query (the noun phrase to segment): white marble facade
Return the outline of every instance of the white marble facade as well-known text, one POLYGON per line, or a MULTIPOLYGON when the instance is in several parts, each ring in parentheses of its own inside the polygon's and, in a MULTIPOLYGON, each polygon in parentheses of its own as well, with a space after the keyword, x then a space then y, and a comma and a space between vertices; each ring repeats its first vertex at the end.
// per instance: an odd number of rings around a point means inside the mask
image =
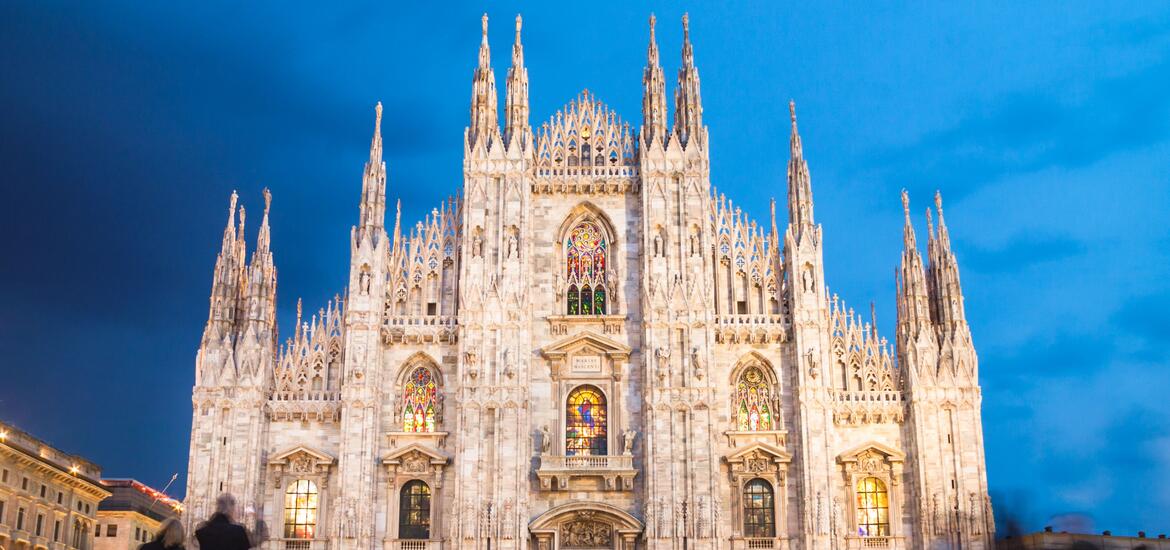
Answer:
POLYGON ((663 549, 768 548, 991 548, 994 530, 984 464, 977 365, 941 202, 938 198, 924 257, 918 251, 905 194, 905 248, 898 268, 896 332, 893 345, 826 288, 821 227, 814 221, 812 190, 793 111, 787 191, 787 221, 756 222, 711 188, 708 142, 692 45, 687 34, 669 121, 666 87, 651 20, 641 125, 629 125, 586 91, 536 129, 531 125, 519 17, 506 83, 502 126, 485 18, 464 149, 464 184, 457 195, 414 226, 386 220, 388 185, 382 155, 380 104, 361 190, 359 223, 352 229, 350 277, 338 299, 313 314, 300 312, 293 338, 277 343, 275 323, 276 272, 270 246, 268 192, 255 251, 247 257, 244 212, 233 197, 215 273, 208 321, 197 357, 186 517, 203 518, 220 491, 237 495, 248 523, 266 522, 272 549, 570 548, 663 549))

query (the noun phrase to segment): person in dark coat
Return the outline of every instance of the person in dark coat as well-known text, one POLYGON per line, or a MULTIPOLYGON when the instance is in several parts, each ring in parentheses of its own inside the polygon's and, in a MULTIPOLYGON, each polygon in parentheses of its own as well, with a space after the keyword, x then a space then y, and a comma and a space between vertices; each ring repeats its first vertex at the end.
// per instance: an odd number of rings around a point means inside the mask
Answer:
POLYGON ((199 546, 199 550, 248 550, 252 547, 249 535, 245 527, 234 522, 236 503, 233 496, 225 493, 216 499, 216 511, 205 523, 196 530, 195 538, 199 546))
POLYGON ((158 532, 154 538, 150 541, 141 545, 138 550, 185 550, 184 544, 185 538, 185 534, 182 525, 177 519, 169 518, 162 523, 158 532))

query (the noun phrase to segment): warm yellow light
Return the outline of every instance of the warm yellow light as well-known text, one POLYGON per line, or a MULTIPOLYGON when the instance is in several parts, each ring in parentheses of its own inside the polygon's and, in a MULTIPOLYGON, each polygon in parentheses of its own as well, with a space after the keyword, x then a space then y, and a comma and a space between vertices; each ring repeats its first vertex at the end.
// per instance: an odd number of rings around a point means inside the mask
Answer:
POLYGON ((0 441, 5 441, 8 435, 8 431, 0 430, 0 441))
POLYGON ((76 475, 79 473, 79 466, 75 465, 72 465, 69 470, 71 474, 76 475))

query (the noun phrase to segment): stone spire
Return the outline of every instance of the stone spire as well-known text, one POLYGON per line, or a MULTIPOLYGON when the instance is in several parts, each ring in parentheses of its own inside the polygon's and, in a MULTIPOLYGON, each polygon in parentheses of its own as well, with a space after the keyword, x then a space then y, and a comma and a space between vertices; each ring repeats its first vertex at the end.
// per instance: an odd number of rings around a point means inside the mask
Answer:
POLYGON ((694 63, 693 47, 689 38, 689 15, 684 14, 682 20, 684 35, 684 41, 682 51, 682 67, 679 71, 678 82, 675 95, 675 119, 674 130, 681 144, 685 147, 693 136, 701 140, 703 127, 702 120, 702 110, 699 75, 694 63))
POLYGON ((645 143, 649 144, 653 142, 664 143, 666 138, 666 111, 665 84, 663 70, 660 65, 658 45, 656 41, 655 30, 656 18, 652 13, 649 20, 649 27, 650 35, 647 56, 647 64, 644 70, 643 83, 644 87, 642 111, 643 117, 642 135, 645 143))
MULTIPOLYGON (((230 196, 228 221, 224 230, 221 250, 218 254, 213 273, 213 281, 210 297, 209 318, 204 334, 204 343, 218 340, 233 333, 239 296, 239 288, 244 260, 241 245, 242 232, 237 231, 236 214, 238 195, 234 190, 230 196)), ((241 227, 243 213, 241 207, 241 227)))
POLYGON ((382 138, 380 129, 383 109, 382 104, 378 102, 375 109, 376 114, 375 127, 370 150, 370 157, 365 166, 363 178, 358 231, 356 235, 358 240, 369 238, 373 242, 382 231, 384 226, 386 187, 386 166, 382 157, 382 138))
POLYGON ((904 189, 901 194, 904 212, 904 246, 900 268, 896 275, 897 291, 897 343, 900 350, 907 350, 910 344, 922 336, 933 337, 933 331, 925 330, 931 326, 930 313, 930 300, 922 258, 917 248, 915 233, 911 221, 909 207, 909 195, 904 189))
POLYGON ((964 299, 961 288, 957 260, 952 250, 943 211, 941 193, 936 192, 935 203, 938 215, 938 226, 937 235, 932 235, 928 243, 929 267, 929 281, 931 289, 932 309, 940 340, 959 334, 965 334, 968 330, 964 310, 964 299))
POLYGON ((468 132, 468 145, 473 147, 481 143, 487 146, 494 135, 498 134, 498 102, 494 74, 490 64, 490 50, 487 33, 488 29, 488 17, 486 13, 482 16, 482 38, 478 58, 478 64, 473 76, 473 89, 470 113, 470 126, 468 132))
POLYGON ((788 196, 789 222, 793 226, 798 240, 815 225, 813 214, 813 202, 809 172, 807 164, 803 156, 801 140, 797 127, 794 101, 790 101, 791 130, 790 153, 790 159, 788 169, 788 196))
POLYGON ((529 90, 527 70, 524 63, 523 47, 521 41, 522 17, 517 15, 515 21, 515 40, 512 53, 512 65, 508 70, 504 142, 510 145, 515 138, 519 147, 526 148, 530 141, 529 108, 529 90))
POLYGON ((241 306, 244 310, 243 320, 247 325, 241 325, 240 332, 251 335, 263 344, 275 348, 276 342, 274 330, 275 324, 276 269, 271 249, 271 232, 269 222, 269 216, 272 194, 266 187, 263 191, 265 205, 255 250, 246 269, 245 285, 241 292, 241 306))

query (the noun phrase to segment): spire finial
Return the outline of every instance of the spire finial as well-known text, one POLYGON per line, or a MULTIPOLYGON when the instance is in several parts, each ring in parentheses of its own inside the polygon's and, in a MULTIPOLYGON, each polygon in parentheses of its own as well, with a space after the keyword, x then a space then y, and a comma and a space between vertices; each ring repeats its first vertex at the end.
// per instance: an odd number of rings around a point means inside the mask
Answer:
POLYGON ((481 20, 482 24, 482 41, 486 43, 488 39, 487 37, 488 31, 488 16, 486 12, 482 16, 481 20))
POLYGON ((795 130, 797 120, 795 110, 795 104, 794 100, 790 99, 789 105, 790 111, 790 116, 793 127, 795 130))
POLYGON ((937 190, 934 198, 936 207, 938 211, 939 219, 939 224, 940 228, 945 224, 943 216, 943 206, 941 194, 941 191, 937 190))
POLYGON ((515 19, 515 40, 516 44, 520 44, 521 40, 522 17, 518 13, 515 19))
POLYGON ((689 41, 689 13, 684 13, 682 17, 682 22, 684 33, 684 41, 689 41))
POLYGON ((383 108, 382 102, 378 101, 375 108, 376 114, 375 132, 380 133, 380 126, 382 118, 383 108))
POLYGON ((931 239, 935 238, 935 233, 932 212, 928 206, 926 209, 926 216, 928 224, 928 233, 931 239))
POLYGON ((901 198, 903 206, 905 219, 905 224, 910 225, 909 197, 907 189, 902 189, 901 194, 901 198))
POLYGON ((229 213, 233 218, 235 212, 238 200, 238 194, 236 190, 233 190, 230 199, 229 213))
POLYGON ((654 40, 655 36, 656 15, 652 12, 649 17, 649 24, 650 36, 651 40, 654 40))
POLYGON ((264 218, 267 219, 269 212, 271 204, 272 195, 269 188, 265 187, 262 192, 265 201, 264 218))

